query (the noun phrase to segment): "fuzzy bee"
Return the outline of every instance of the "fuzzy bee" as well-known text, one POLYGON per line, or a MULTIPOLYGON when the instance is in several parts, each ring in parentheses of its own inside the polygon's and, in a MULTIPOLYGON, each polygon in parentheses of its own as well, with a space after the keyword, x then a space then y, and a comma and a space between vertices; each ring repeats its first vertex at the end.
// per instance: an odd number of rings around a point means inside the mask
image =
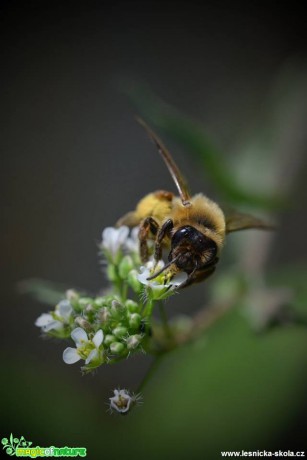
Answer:
POLYGON ((180 288, 205 280, 215 271, 225 239, 226 234, 235 231, 254 228, 261 229, 272 229, 272 227, 261 220, 250 215, 236 212, 228 215, 221 209, 219 205, 201 193, 191 196, 185 180, 170 153, 159 138, 143 120, 137 119, 157 147, 176 185, 179 194, 178 198, 171 192, 161 190, 148 194, 138 203, 135 210, 128 213, 118 220, 117 226, 126 225, 130 227, 139 226, 140 255, 142 262, 148 261, 149 255, 148 240, 154 240, 154 258, 157 263, 162 258, 162 247, 169 248, 168 263, 159 270, 147 279, 154 279, 164 271, 165 281, 169 281, 179 272, 187 272, 187 279, 181 284, 180 288))

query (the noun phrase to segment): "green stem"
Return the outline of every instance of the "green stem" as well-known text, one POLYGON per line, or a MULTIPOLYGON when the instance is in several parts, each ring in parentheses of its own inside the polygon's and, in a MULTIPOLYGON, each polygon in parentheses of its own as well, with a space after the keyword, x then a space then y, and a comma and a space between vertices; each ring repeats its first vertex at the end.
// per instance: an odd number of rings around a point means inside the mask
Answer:
POLYGON ((152 299, 150 298, 147 302, 144 307, 143 314, 144 317, 149 317, 151 316, 154 305, 154 303, 152 299))
POLYGON ((159 302, 159 308, 160 314, 166 337, 171 338, 173 334, 172 333, 170 326, 168 322, 168 318, 163 304, 162 302, 159 302))

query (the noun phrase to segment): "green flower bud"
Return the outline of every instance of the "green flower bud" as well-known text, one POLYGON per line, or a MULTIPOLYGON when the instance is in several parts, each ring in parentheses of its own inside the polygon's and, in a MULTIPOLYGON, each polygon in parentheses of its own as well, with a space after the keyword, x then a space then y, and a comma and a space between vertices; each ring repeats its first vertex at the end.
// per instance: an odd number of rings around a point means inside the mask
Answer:
POLYGON ((129 318, 129 326, 134 329, 138 329, 141 323, 141 319, 142 319, 140 314, 136 313, 132 313, 129 318))
POLYGON ((113 265, 109 264, 107 268, 107 278, 111 281, 113 282, 117 280, 118 279, 117 270, 116 272, 116 267, 113 265))
POLYGON ((119 342, 113 342, 110 346, 110 351, 115 354, 120 354, 124 351, 125 347, 123 343, 119 342))
POLYGON ((126 308, 132 313, 136 313, 139 312, 140 308, 138 304, 134 301, 130 299, 128 299, 125 303, 126 308))
POLYGON ((89 297, 83 297, 79 299, 79 306, 83 308, 87 307, 87 305, 91 305, 93 303, 93 299, 89 297))
POLYGON ((124 256, 119 265, 119 275, 123 280, 127 279, 127 277, 129 273, 134 267, 133 261, 131 257, 132 256, 127 255, 125 256, 124 256))
POLYGON ((112 331, 114 335, 118 338, 122 338, 126 335, 127 335, 128 332, 126 327, 118 326, 120 327, 117 327, 112 331))
POLYGON ((116 341, 116 337, 114 335, 108 334, 105 336, 104 343, 106 346, 110 346, 112 343, 116 341))
POLYGON ((118 318, 121 316, 125 309, 123 305, 118 302, 117 300, 113 300, 111 304, 111 308, 110 310, 113 317, 118 318))
POLYGON ((104 297, 97 297, 94 301, 94 306, 99 307, 104 307, 102 306, 106 305, 106 298, 104 297))
POLYGON ((95 311, 94 307, 90 304, 88 304, 85 308, 85 312, 89 314, 94 313, 95 311))
POLYGON ((138 334, 136 334, 129 337, 128 337, 126 341, 128 350, 131 350, 136 349, 141 342, 142 340, 142 336, 138 334))
POLYGON ((127 281, 130 286, 133 290, 134 292, 139 293, 142 291, 142 285, 139 281, 137 277, 138 273, 136 269, 130 271, 127 277, 127 281))

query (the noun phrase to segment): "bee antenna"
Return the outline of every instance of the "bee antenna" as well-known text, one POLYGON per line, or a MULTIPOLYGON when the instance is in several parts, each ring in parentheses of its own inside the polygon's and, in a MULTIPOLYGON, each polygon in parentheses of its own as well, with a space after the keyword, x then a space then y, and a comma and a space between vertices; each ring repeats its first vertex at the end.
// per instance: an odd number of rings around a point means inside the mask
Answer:
POLYGON ((151 280, 157 277, 158 276, 169 267, 174 263, 177 262, 175 261, 179 258, 179 254, 178 256, 174 258, 174 259, 169 262, 157 272, 152 275, 151 276, 147 278, 147 280, 151 280))

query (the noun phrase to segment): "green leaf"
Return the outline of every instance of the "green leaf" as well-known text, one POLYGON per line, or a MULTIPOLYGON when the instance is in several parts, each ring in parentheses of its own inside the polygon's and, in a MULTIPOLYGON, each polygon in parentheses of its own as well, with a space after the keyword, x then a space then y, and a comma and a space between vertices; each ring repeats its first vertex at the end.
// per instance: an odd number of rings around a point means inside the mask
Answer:
POLYGON ((17 288, 20 294, 28 294, 40 302, 49 305, 54 305, 58 303, 62 299, 65 297, 65 291, 68 289, 64 285, 41 279, 31 278, 19 282, 17 288))

